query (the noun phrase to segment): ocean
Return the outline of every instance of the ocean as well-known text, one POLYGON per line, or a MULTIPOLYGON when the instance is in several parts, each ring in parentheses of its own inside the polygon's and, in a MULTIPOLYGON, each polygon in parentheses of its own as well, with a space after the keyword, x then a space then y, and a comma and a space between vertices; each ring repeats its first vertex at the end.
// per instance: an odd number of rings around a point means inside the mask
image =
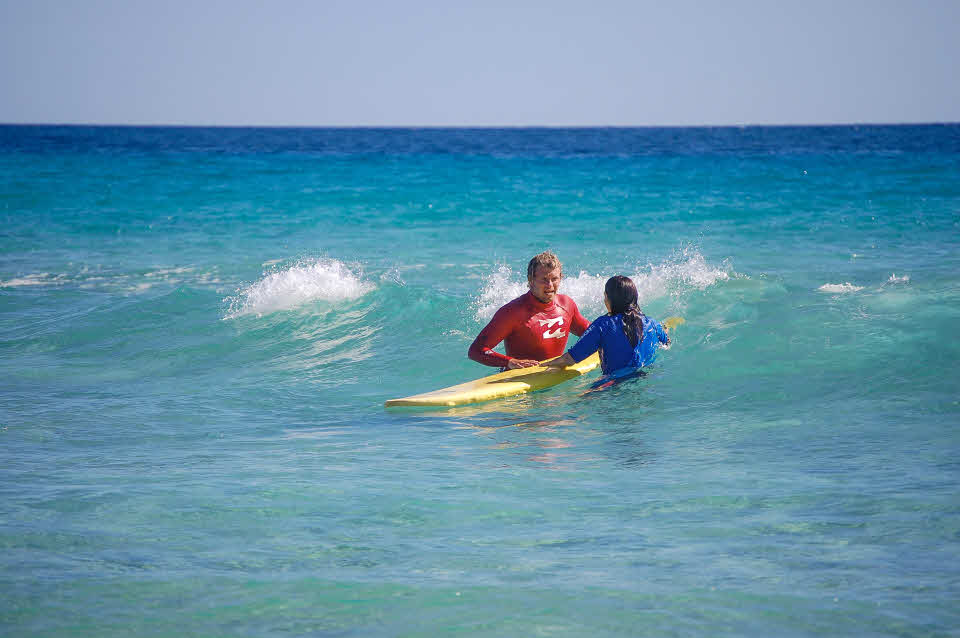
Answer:
POLYGON ((958 636, 960 626, 960 125, 585 129, 333 129, 0 126, 0 634, 7 636, 958 636), (467 348, 498 307, 526 290, 526 261, 549 248, 564 262, 562 288, 591 320, 603 313, 602 283, 614 273, 633 277, 646 315, 686 318, 646 376, 587 395, 596 373, 538 393, 451 409, 386 409, 383 401, 459 383, 495 372, 467 359, 467 348))

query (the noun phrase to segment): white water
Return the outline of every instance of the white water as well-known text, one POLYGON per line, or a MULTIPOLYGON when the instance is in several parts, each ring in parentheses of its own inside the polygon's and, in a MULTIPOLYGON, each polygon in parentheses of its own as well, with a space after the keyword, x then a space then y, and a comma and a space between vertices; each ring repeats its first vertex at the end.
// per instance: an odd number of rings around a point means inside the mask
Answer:
POLYGON ((274 270, 252 284, 238 289, 237 294, 224 300, 229 308, 224 318, 230 319, 245 315, 261 315, 295 308, 311 302, 322 301, 340 301, 359 298, 374 288, 372 284, 363 280, 361 273, 356 272, 340 261, 333 259, 302 260, 291 266, 274 270))
MULTIPOLYGON (((701 290, 732 277, 726 270, 709 265, 701 254, 695 251, 684 251, 657 264, 648 264, 629 275, 638 288, 638 300, 641 307, 653 300, 695 289, 701 290)), ((502 305, 525 293, 528 288, 525 277, 506 266, 501 266, 487 277, 475 304, 477 321, 487 322, 502 305)), ((602 299, 604 286, 610 275, 589 273, 581 271, 575 276, 565 276, 561 284, 560 292, 573 298, 586 318, 591 319, 605 312, 602 299)))

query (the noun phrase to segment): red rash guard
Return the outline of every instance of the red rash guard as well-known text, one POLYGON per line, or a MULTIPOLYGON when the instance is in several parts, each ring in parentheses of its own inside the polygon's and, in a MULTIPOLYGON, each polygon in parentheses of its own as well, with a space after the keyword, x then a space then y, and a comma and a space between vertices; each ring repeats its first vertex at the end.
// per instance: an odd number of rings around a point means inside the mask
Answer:
POLYGON ((539 301, 530 291, 500 308, 489 323, 479 334, 469 349, 468 357, 487 366, 506 367, 511 358, 543 360, 559 356, 564 352, 569 332, 581 336, 590 324, 580 313, 575 303, 570 297, 558 294, 550 304, 539 301), (492 350, 501 341, 505 342, 506 356, 492 350))

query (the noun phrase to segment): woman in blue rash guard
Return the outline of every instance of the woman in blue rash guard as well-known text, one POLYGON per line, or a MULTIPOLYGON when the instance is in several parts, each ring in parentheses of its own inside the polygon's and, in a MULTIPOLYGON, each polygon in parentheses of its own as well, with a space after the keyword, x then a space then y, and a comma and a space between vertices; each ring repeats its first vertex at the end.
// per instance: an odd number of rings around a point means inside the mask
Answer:
POLYGON ((553 367, 565 367, 581 361, 598 350, 603 374, 608 377, 617 378, 634 374, 655 359, 657 349, 660 345, 669 346, 670 340, 664 328, 659 322, 644 315, 637 306, 638 296, 636 287, 630 278, 619 275, 609 278, 605 285, 604 301, 609 314, 598 317, 583 334, 577 343, 561 356, 542 365, 553 367))

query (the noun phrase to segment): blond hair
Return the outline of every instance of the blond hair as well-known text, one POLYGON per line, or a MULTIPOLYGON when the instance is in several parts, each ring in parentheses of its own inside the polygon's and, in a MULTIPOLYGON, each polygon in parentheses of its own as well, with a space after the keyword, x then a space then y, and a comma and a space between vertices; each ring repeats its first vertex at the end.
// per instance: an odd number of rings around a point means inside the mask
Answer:
POLYGON ((562 277, 562 264, 556 255, 549 251, 545 251, 533 257, 529 262, 527 272, 529 281, 534 278, 539 267, 546 267, 550 270, 559 269, 562 277))

